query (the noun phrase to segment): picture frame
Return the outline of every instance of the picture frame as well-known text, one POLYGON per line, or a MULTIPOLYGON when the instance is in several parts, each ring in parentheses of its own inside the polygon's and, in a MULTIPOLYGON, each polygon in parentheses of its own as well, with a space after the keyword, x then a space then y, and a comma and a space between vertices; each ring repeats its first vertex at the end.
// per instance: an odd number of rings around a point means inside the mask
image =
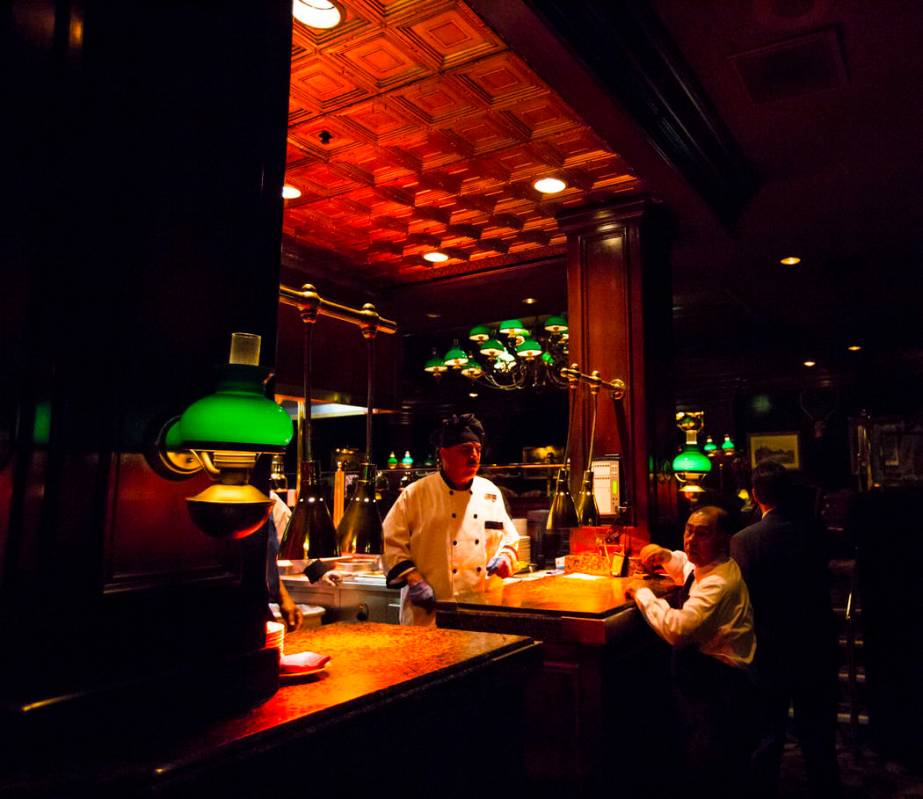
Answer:
POLYGON ((750 467, 754 468, 761 462, 769 460, 779 463, 787 469, 793 471, 800 470, 800 436, 798 432, 788 431, 786 432, 758 433, 748 433, 748 447, 750 455, 750 467))

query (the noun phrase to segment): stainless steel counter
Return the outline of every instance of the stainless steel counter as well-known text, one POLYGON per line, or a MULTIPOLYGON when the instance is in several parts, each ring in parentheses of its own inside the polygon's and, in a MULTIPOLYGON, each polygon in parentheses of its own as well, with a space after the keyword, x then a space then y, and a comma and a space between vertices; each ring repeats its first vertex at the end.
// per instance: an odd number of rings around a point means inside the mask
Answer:
POLYGON ((282 575, 282 580, 294 600, 299 603, 324 607, 327 611, 323 619, 324 623, 355 620, 399 624, 399 591, 386 588, 384 574, 359 573, 348 577, 335 587, 320 582, 312 585, 304 575, 282 575))

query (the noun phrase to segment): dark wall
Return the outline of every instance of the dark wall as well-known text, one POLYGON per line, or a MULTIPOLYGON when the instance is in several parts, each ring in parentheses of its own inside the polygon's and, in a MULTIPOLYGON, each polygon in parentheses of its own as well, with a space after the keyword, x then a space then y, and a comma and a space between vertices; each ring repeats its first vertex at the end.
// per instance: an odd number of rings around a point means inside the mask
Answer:
POLYGON ((256 536, 234 545, 209 540, 191 524, 183 501, 206 485, 206 478, 174 483, 153 473, 143 454, 161 422, 213 388, 213 365, 226 362, 231 331, 249 331, 263 336, 263 362, 271 365, 275 341, 291 18, 290 3, 275 0, 257 5, 14 2, 4 53, 6 75, 16 75, 6 116, 13 139, 4 168, 10 203, 0 310, 3 394, 0 440, 1 639, 9 643, 28 630, 30 643, 4 662, 3 698, 16 701, 75 690, 206 658, 260 647, 265 606, 264 543, 256 536), (32 436, 36 410, 50 421, 46 435, 32 436))

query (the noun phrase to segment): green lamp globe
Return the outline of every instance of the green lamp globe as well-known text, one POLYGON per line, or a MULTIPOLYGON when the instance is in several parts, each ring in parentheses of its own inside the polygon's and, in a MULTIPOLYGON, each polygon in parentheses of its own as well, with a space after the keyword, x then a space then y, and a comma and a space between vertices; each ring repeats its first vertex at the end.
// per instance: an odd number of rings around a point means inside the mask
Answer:
POLYGON ((706 441, 703 447, 704 451, 709 457, 717 451, 717 446, 714 441, 711 435, 706 437, 706 441))
POLYGON ((554 357, 548 352, 543 352, 541 356, 541 361, 550 366, 554 365, 554 357))
POLYGON ((712 464, 708 457, 701 452, 693 445, 687 445, 682 452, 673 459, 672 464, 673 471, 677 473, 706 474, 710 472, 712 468, 712 464))
POLYGON ((525 359, 530 360, 541 355, 542 351, 541 345, 533 339, 526 339, 516 347, 517 356, 525 359))
POLYGON ((552 315, 544 322, 544 329, 553 333, 566 333, 568 330, 568 326, 566 321, 562 316, 552 315))
POLYGON ((456 341, 456 343, 445 355, 443 359, 445 364, 450 367, 457 368, 464 366, 468 361, 468 355, 458 346, 456 341))
POLYGON ((470 330, 468 336, 469 339, 477 343, 481 343, 490 339, 491 335, 490 329, 483 325, 477 325, 470 330))
POLYGON ((482 355, 489 358, 495 358, 501 355, 505 350, 504 345, 497 339, 489 339, 480 346, 479 350, 482 355))
POLYGON ((726 434, 722 443, 721 448, 724 453, 728 455, 733 455, 736 449, 735 445, 729 434, 726 434))
POLYGON ((513 336, 524 335, 528 333, 521 320, 519 319, 509 319, 502 322, 499 328, 499 332, 504 335, 513 336))
POLYGON ((189 449, 261 452, 284 452, 293 434, 292 420, 284 409, 263 395, 263 380, 265 370, 257 366, 229 364, 223 368, 223 375, 216 392, 191 404, 168 433, 167 444, 189 449))
POLYGON ((432 357, 425 362, 424 371, 437 376, 445 372, 448 368, 441 357, 433 350, 432 357))

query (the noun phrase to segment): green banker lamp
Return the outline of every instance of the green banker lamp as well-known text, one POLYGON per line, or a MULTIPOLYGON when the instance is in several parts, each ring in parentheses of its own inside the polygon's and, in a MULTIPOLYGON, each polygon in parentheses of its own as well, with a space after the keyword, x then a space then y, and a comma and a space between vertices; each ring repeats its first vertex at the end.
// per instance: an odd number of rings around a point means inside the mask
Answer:
POLYGON ((691 412, 677 412, 676 417, 676 425, 685 433, 685 440, 684 449, 672 460, 672 469, 677 479, 681 485, 680 490, 690 499, 696 494, 704 492, 702 485, 703 478, 712 470, 712 463, 708 456, 699 450, 697 439, 698 432, 702 429, 704 422, 704 412, 699 411, 691 412))
POLYGON ((216 392, 191 404, 166 431, 165 448, 175 459, 175 453, 185 450, 190 452, 196 461, 216 482, 196 496, 187 498, 187 507, 194 522, 205 534, 222 539, 241 539, 257 531, 271 514, 272 500, 249 482, 250 474, 260 453, 283 453, 293 435, 292 422, 286 411, 265 396, 263 385, 271 373, 259 366, 260 336, 247 333, 233 333, 229 362, 221 370, 216 392))

